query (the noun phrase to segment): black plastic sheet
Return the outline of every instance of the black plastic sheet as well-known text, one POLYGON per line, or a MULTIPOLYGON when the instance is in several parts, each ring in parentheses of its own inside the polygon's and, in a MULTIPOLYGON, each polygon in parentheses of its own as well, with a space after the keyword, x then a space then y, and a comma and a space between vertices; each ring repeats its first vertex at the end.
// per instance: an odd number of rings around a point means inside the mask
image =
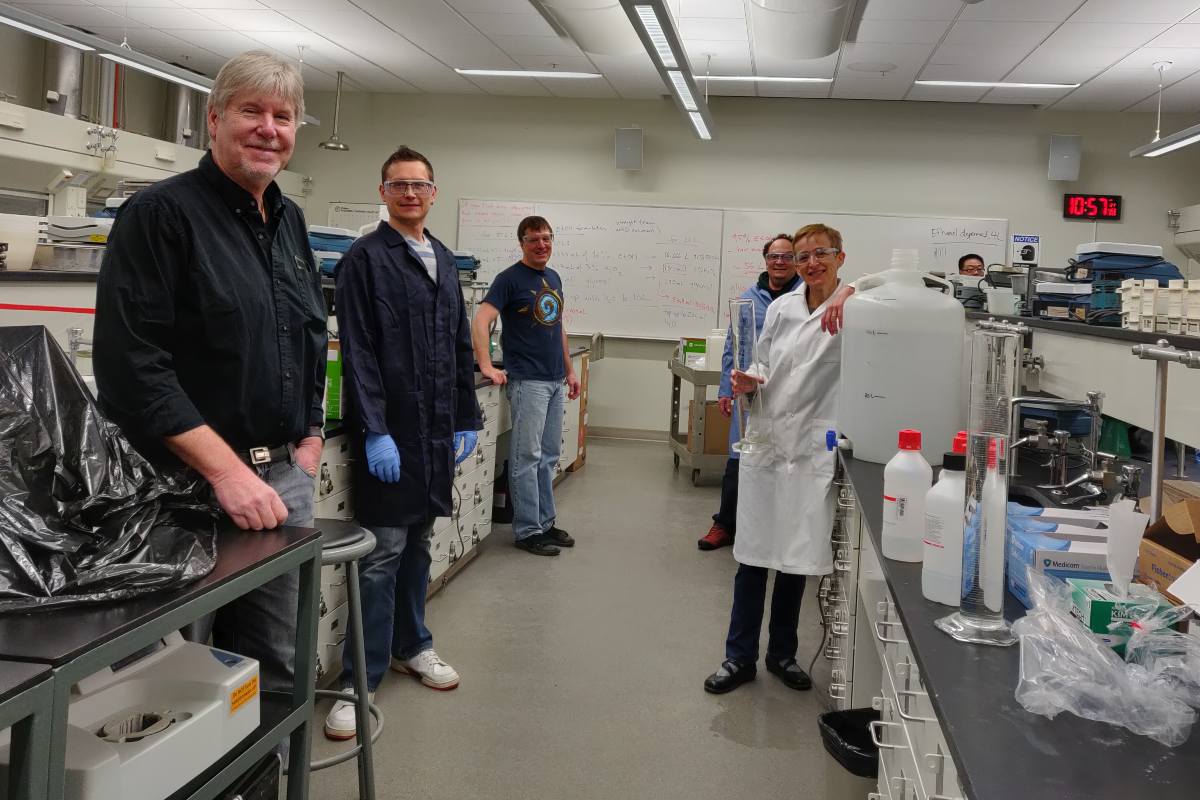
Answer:
POLYGON ((60 347, 43 326, 0 327, 0 613, 121 599, 183 585, 206 575, 215 566, 216 513, 207 500, 207 485, 193 473, 160 471, 139 455, 115 425, 103 419, 88 389, 60 347))

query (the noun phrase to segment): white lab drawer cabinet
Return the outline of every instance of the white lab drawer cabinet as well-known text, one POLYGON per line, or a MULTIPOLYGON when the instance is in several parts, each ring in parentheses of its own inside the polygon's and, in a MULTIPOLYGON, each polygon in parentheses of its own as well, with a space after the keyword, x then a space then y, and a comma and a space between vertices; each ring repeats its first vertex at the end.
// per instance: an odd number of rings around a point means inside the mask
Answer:
POLYGON ((317 501, 315 505, 315 517, 342 520, 351 520, 354 516, 352 492, 349 488, 341 492, 327 496, 317 501))
POLYGON ((345 563, 327 565, 322 567, 319 606, 319 616, 324 616, 329 610, 335 609, 347 601, 347 575, 345 563))
POLYGON ((335 675, 341 671, 342 652, 347 630, 349 607, 347 603, 343 603, 335 609, 324 614, 318 622, 317 639, 317 683, 321 684, 331 675, 335 675))
POLYGON ((351 485, 352 446, 348 435, 340 434, 326 440, 323 447, 321 462, 318 471, 316 483, 316 497, 318 501, 328 496, 348 490, 351 485))

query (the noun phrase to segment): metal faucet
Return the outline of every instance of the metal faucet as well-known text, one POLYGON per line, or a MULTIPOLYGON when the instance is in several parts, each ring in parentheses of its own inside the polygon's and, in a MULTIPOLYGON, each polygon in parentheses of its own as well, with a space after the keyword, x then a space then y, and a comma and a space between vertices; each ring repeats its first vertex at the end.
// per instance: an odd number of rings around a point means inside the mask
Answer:
MULTIPOLYGON (((1010 399, 1011 430, 1018 431, 1020 411, 1024 406, 1047 406, 1056 408, 1080 410, 1089 413, 1091 420, 1090 429, 1083 448, 1084 454, 1087 460, 1089 472, 1094 470, 1102 418, 1103 392, 1088 391, 1086 402, 1034 396, 1021 396, 1010 399)), ((1010 444, 1008 461, 1009 475, 1014 477, 1018 458, 1014 452, 1018 447, 1029 443, 1030 436, 1010 444)), ((1040 430, 1042 439, 1038 444, 1048 444, 1044 437, 1045 427, 1040 430)))
POLYGON ((78 327, 72 327, 67 329, 68 337, 68 355, 73 366, 77 366, 77 360, 79 356, 91 358, 93 342, 83 337, 83 329, 78 327))

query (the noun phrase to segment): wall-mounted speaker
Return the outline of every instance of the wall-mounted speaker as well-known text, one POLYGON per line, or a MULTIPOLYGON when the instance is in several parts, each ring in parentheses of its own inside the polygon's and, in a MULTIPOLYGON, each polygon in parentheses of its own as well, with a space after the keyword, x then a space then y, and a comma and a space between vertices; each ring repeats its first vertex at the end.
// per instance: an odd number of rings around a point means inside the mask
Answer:
POLYGON ((641 128, 616 128, 614 140, 614 161, 616 169, 627 170, 641 170, 643 162, 642 133, 641 128))
POLYGON ((1078 181, 1081 166, 1082 154, 1082 136, 1076 135, 1051 135, 1048 171, 1048 179, 1052 181, 1078 181))

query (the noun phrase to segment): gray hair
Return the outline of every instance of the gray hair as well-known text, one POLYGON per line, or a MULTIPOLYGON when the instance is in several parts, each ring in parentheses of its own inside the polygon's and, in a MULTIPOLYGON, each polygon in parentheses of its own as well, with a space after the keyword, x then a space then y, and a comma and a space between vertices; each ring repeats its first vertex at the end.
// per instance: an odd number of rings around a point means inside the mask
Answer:
POLYGON ((297 126, 303 118, 305 110, 303 78, 295 65, 290 61, 262 50, 256 50, 243 53, 227 61, 218 72, 208 100, 208 112, 216 111, 218 116, 222 115, 237 93, 245 91, 263 92, 281 97, 294 105, 297 126))

